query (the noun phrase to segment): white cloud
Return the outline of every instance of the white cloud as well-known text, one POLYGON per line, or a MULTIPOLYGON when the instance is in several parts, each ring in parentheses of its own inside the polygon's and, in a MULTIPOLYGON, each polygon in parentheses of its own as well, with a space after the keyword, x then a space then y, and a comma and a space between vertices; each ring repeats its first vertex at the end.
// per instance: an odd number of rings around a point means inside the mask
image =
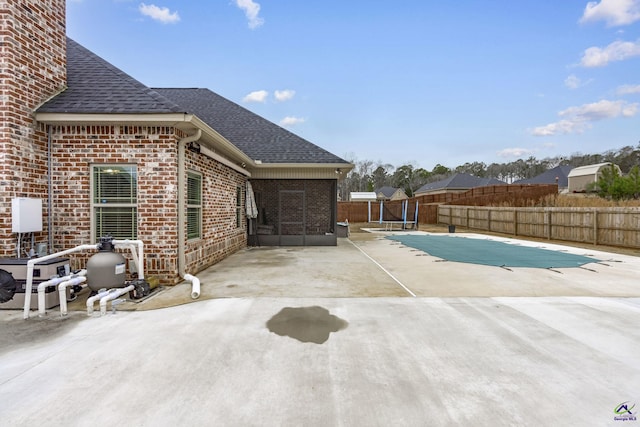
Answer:
POLYGON ((520 158, 526 156, 534 155, 534 151, 529 149, 521 148, 513 147, 515 148, 510 148, 504 149, 496 153, 499 157, 508 158, 520 158))
POLYGON ((563 119, 547 125, 534 128, 530 133, 535 136, 551 136, 559 134, 580 133, 591 127, 591 123, 596 121, 618 117, 634 117, 638 112, 639 103, 630 103, 620 100, 616 101, 602 100, 597 102, 569 108, 559 112, 558 115, 563 119))
POLYGON ((640 94, 640 85, 623 85, 618 87, 616 93, 619 95, 636 94, 640 94))
POLYGON ((570 89, 576 89, 580 87, 581 85, 581 80, 576 76, 572 74, 566 78, 564 82, 566 87, 570 89))
POLYGON ((290 100, 295 96, 295 92, 296 91, 287 89, 285 90, 276 90, 274 93, 275 99, 280 102, 290 100))
POLYGON ((284 127, 290 126, 294 126, 298 124, 304 123, 307 120, 303 118, 288 116, 286 117, 280 121, 280 125, 284 127))
POLYGON ((258 16, 260 11, 260 4, 256 3, 251 0, 235 0, 237 7, 244 11, 247 18, 249 22, 248 23, 249 28, 254 29, 259 27, 264 24, 264 19, 258 16))
POLYGON ((604 48, 595 47, 591 47, 585 50, 584 54, 581 60, 581 65, 585 67, 599 67, 607 65, 609 62, 620 61, 636 56, 640 56, 640 39, 635 42, 629 42, 617 41, 612 43, 604 48))
POLYGON ((628 25, 636 21, 640 20, 640 0, 601 0, 599 3, 595 1, 587 3, 583 15, 579 22, 583 22, 597 21, 601 20, 606 21, 607 26, 617 26, 628 25))
POLYGON ((249 103, 250 102, 257 102, 262 103, 266 102, 266 100, 268 96, 268 92, 265 90, 260 90, 258 91, 254 91, 250 93, 243 98, 243 102, 249 103))
POLYGON ((180 18, 177 11, 172 13, 170 11, 167 7, 159 7, 153 4, 149 5, 142 3, 139 6, 139 10, 142 14, 162 23, 174 23, 180 21, 180 18))

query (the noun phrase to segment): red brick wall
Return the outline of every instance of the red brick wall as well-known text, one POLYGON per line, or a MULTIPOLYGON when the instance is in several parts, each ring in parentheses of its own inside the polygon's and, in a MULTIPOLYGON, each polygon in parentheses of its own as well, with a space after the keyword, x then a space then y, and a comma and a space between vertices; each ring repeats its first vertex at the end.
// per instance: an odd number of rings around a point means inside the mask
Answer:
MULTIPOLYGON (((177 140, 172 127, 89 126, 57 126, 52 129, 52 183, 53 195, 52 226, 54 247, 52 253, 84 244, 92 244, 97 242, 91 234, 91 223, 90 176, 92 164, 124 163, 136 165, 138 178, 138 239, 145 243, 146 274, 158 276, 165 283, 177 274, 177 140)), ((92 254, 74 255, 76 262, 75 268, 83 268, 85 259, 92 254)))
MULTIPOLYGON (((177 140, 187 135, 168 127, 102 126, 57 126, 51 130, 52 154, 52 211, 51 215, 53 246, 49 251, 54 252, 96 242, 91 234, 90 167, 92 163, 136 163, 138 175, 138 238, 145 242, 146 274, 160 277, 163 283, 178 282, 177 163, 177 140)), ((0 257, 14 257, 17 239, 11 228, 11 200, 16 197, 34 197, 43 201, 43 232, 35 234, 36 243, 46 243, 48 239, 48 131, 44 125, 33 123, 33 113, 37 107, 64 88, 66 81, 65 0, 32 1, 28 0, 6 0, 0 6, 0 131, 0 257)), ((210 159, 191 153, 187 157, 191 168, 204 173, 203 239, 187 242, 187 272, 194 273, 246 245, 245 228, 236 228, 236 186, 245 184, 245 177, 210 159)), ((88 254, 72 255, 73 268, 83 267, 88 254)))
POLYGON ((193 274, 221 260, 247 245, 245 207, 246 177, 238 173, 232 169, 205 156, 196 154, 187 150, 186 169, 202 173, 203 206, 202 239, 188 240, 186 252, 186 272, 193 274), (236 227, 236 190, 239 186, 242 191, 242 205, 240 227, 236 227))
POLYGON ((30 197, 43 199, 43 225, 45 232, 35 234, 40 241, 46 232, 47 165, 46 134, 36 131, 32 117, 34 109, 65 86, 66 78, 65 0, 40 1, 6 0, 0 6, 0 100, 0 256, 15 256, 16 235, 11 231, 11 200, 16 197, 30 197))
MULTIPOLYGON (((138 239, 145 243, 145 276, 157 276, 163 284, 175 284, 181 280, 178 276, 178 207, 177 140, 185 135, 171 127, 93 126, 56 126, 52 135, 53 147, 53 233, 56 251, 96 242, 91 235, 90 173, 92 164, 121 163, 137 165, 138 185, 138 239)), ((211 159, 187 150, 187 170, 195 170, 203 174, 203 238, 187 242, 186 255, 186 271, 193 274, 247 245, 245 227, 236 228, 236 186, 245 186, 245 178, 231 169, 211 159)), ((91 253, 73 256, 74 262, 73 268, 81 268, 91 253)))

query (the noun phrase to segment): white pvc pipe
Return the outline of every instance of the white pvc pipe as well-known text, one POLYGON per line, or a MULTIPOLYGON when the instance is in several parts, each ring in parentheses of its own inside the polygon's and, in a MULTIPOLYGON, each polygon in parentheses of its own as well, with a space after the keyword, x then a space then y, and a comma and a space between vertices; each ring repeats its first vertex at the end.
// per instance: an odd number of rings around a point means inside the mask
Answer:
POLYGON ((46 288, 50 286, 54 286, 65 281, 70 279, 72 276, 65 276, 63 277, 58 277, 39 283, 37 288, 38 298, 38 312, 39 316, 44 316, 46 313, 46 288))
POLYGON ((126 293, 132 291, 135 287, 134 285, 130 285, 124 288, 112 288, 108 293, 108 295, 106 295, 100 299, 100 307, 101 315, 105 315, 106 313, 107 301, 113 300, 126 293))
POLYGON ((27 273, 25 289, 25 297, 23 315, 23 319, 28 319, 29 315, 31 300, 31 294, 33 282, 33 278, 34 266, 38 263, 65 255, 70 253, 77 252, 82 250, 91 249, 95 250, 99 248, 97 243, 92 245, 82 245, 63 251, 37 258, 30 259, 27 263, 27 273))
MULTIPOLYGON (((86 270, 81 270, 80 272, 62 277, 56 277, 44 282, 39 283, 37 288, 38 294, 38 311, 40 318, 46 314, 46 288, 50 286, 56 286, 75 277, 86 275, 86 270)), ((62 303, 62 299, 60 299, 61 305, 62 303)), ((66 297, 65 302, 66 304, 66 297)))
POLYGON ((195 299, 199 298, 200 294, 200 280, 196 277, 189 274, 185 274, 184 279, 191 282, 192 283, 192 287, 191 298, 195 299))
POLYGON ((93 311, 94 310, 93 305, 95 301, 100 299, 105 296, 108 295, 109 291, 105 290, 100 292, 95 295, 88 298, 86 303, 87 309, 87 315, 90 316, 92 315, 93 311))
POLYGON ((113 240, 113 245, 128 245, 131 249, 132 256, 136 265, 138 272, 138 279, 144 279, 144 245, 143 241, 139 240, 113 240), (135 249, 134 251, 136 245, 138 249, 138 253, 136 255, 135 249))
POLYGON ((87 280, 85 276, 80 276, 69 279, 69 280, 61 283, 58 288, 59 296, 60 308, 61 316, 66 316, 68 311, 67 307, 66 288, 70 286, 75 286, 81 284, 87 280))

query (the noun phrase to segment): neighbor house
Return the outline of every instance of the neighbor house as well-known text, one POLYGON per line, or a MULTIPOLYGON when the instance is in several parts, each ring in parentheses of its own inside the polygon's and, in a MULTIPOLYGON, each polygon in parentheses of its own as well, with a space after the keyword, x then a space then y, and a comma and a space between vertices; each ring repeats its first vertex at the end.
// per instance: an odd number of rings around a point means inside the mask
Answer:
POLYGON ((377 200, 389 201, 398 200, 403 200, 408 199, 408 197, 403 189, 399 188, 396 188, 388 186, 384 186, 374 191, 377 196, 377 200))
POLYGON ((602 174, 603 170, 613 168, 621 175, 621 171, 618 165, 616 165, 610 162, 603 162, 605 163, 594 164, 573 168, 568 175, 568 191, 574 193, 588 191, 588 186, 596 182, 602 174))
POLYGON ((419 196, 448 193, 459 193, 467 191, 473 188, 492 185, 506 185, 505 182, 492 178, 482 178, 464 173, 458 173, 446 179, 426 184, 421 187, 415 192, 415 196, 419 196))
POLYGON ((569 165, 560 165, 546 171, 532 178, 515 181, 514 184, 558 184, 558 192, 566 191, 568 187, 568 176, 573 167, 569 165))
POLYGON ((254 191, 259 213, 255 221, 269 232, 260 244, 276 245, 336 245, 337 180, 336 170, 347 172, 354 166, 342 159, 206 89, 151 89, 65 36, 65 1, 27 2, 8 0, 0 13, 5 29, 1 35, 2 121, 0 132, 0 256, 9 257, 25 253, 30 242, 45 243, 49 254, 94 242, 106 234, 121 239, 138 239, 144 241, 146 274, 158 276, 162 283, 175 284, 187 273, 194 274, 247 245, 248 232, 246 212, 247 189, 254 191), (42 229, 23 237, 12 230, 12 199, 29 198, 42 200, 42 229))

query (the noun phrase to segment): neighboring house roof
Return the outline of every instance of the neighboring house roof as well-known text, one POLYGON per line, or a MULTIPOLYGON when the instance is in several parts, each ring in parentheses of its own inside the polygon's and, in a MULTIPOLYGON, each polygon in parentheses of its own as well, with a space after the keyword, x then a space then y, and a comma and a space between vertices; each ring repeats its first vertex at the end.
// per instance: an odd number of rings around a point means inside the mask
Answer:
POLYGON ((393 187, 387 186, 383 186, 375 191, 375 193, 379 195, 381 194, 385 197, 387 198, 391 198, 395 193, 398 189, 393 187))
POLYGON ((302 138, 218 95, 207 89, 153 89, 146 86, 74 41, 67 37, 67 88, 37 109, 37 113, 96 114, 159 114, 180 113, 193 114, 217 132, 251 159, 267 163, 290 164, 337 164, 349 168, 350 163, 302 138))
POLYGON ((568 176, 573 167, 569 165, 561 165, 548 170, 537 176, 532 178, 515 181, 514 184, 553 184, 557 183, 559 187, 568 187, 568 176))
POLYGON ((207 89, 197 88, 169 88, 165 89, 157 88, 154 90, 185 108, 189 113, 193 113, 246 154, 253 159, 260 160, 264 163, 348 163, 342 159, 308 141, 207 89))
MULTIPOLYGON (((604 167, 608 167, 612 165, 612 162, 606 162, 602 163, 583 166, 572 169, 568 175, 568 177, 573 177, 589 175, 594 175, 601 171, 604 167)), ((618 170, 619 172, 619 167, 616 165, 614 165, 618 170)))
POLYGON ((60 113, 91 114, 118 113, 142 114, 186 112, 183 108, 141 83, 69 38, 67 38, 67 88, 37 109, 38 113, 60 113))
POLYGON ((437 190, 461 190, 490 185, 499 185, 506 184, 505 182, 492 178, 482 178, 463 173, 459 173, 445 179, 435 182, 425 184, 416 191, 416 194, 421 193, 429 192, 437 190))

